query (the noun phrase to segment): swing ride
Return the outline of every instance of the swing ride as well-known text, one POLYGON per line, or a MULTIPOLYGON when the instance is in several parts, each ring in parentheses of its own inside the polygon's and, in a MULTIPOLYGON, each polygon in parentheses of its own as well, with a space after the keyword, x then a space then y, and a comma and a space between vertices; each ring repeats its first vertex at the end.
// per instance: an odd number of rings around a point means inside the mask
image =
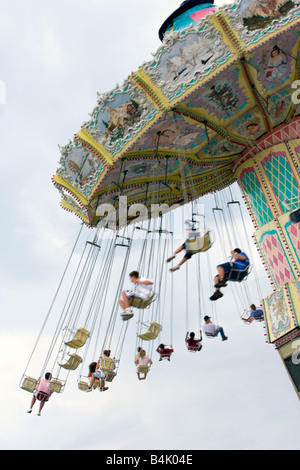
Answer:
MULTIPOLYGON (((158 33, 162 43, 150 62, 145 63, 119 86, 107 93, 99 94, 90 118, 68 144, 60 148, 60 166, 52 181, 61 194, 61 206, 79 217, 85 226, 96 229, 94 240, 87 242, 47 354, 43 370, 57 368, 51 386, 55 392, 63 390, 70 372, 80 368, 78 383, 82 385, 83 367, 87 367, 86 358, 99 356, 99 341, 105 331, 101 352, 110 348, 119 366, 130 318, 118 322, 117 304, 134 246, 140 246, 141 259, 135 266, 147 278, 152 267, 155 290, 148 301, 133 299, 131 306, 138 311, 137 348, 145 341, 149 343, 148 353, 151 358, 154 339, 164 332, 164 316, 170 307, 171 331, 173 327, 173 295, 168 303, 163 293, 173 289, 174 275, 167 275, 165 263, 168 253, 173 253, 171 222, 172 210, 210 194, 221 195, 234 183, 238 184, 255 229, 253 239, 274 291, 263 300, 254 263, 238 273, 233 266, 230 275, 230 287, 245 290, 246 299, 240 312, 251 303, 246 280, 251 271, 257 280, 258 298, 262 303, 267 342, 275 345, 300 399, 300 374, 292 359, 294 352, 299 353, 300 323, 300 222, 298 218, 300 178, 300 134, 299 80, 300 38, 299 4, 292 1, 266 2, 243 0, 218 8, 199 0, 186 0, 163 24, 158 33), (135 233, 144 234, 143 240, 134 240, 135 233), (93 345, 95 353, 91 356, 89 350, 93 345), (108 297, 114 301, 107 307, 108 297)), ((196 257, 198 286, 199 322, 196 331, 200 331, 203 296, 200 276, 203 252, 208 256, 216 238, 224 251, 224 260, 228 257, 220 230, 226 226, 226 237, 230 232, 228 225, 238 239, 234 245, 239 246, 240 230, 235 227, 234 209, 241 211, 240 202, 232 198, 221 207, 218 203, 213 210, 216 234, 210 230, 200 232, 195 226, 195 214, 192 205, 191 232, 186 241, 186 246, 196 257), (225 208, 230 220, 224 221, 225 208)), ((192 331, 189 320, 189 260, 186 264, 186 331, 192 331)), ((31 392, 35 380, 25 372, 20 387, 31 392)), ((240 318, 244 323, 251 324, 250 316, 245 312, 240 318)), ((228 240, 227 248, 233 249, 233 240, 228 240)), ((250 243, 247 252, 253 260, 250 243)), ((214 302, 211 308, 216 315, 214 302)), ((243 222, 244 232, 249 236, 243 222)))

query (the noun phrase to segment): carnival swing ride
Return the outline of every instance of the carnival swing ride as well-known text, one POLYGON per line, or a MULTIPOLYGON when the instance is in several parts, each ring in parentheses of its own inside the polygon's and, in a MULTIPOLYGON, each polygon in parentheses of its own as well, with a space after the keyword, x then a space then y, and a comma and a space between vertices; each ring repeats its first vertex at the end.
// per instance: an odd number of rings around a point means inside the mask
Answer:
MULTIPOLYGON (((275 345, 299 398, 300 395, 299 351, 300 335, 300 219, 299 215, 300 177, 300 98, 299 94, 300 34, 300 8, 296 2, 289 0, 238 0, 232 4, 217 8, 211 3, 194 0, 186 0, 165 21, 158 32, 162 43, 152 59, 130 75, 121 86, 97 96, 97 103, 88 120, 68 144, 61 148, 60 166, 52 181, 61 194, 61 206, 81 219, 82 224, 93 229, 93 238, 86 243, 42 368, 53 371, 51 389, 59 393, 64 389, 69 373, 78 370, 78 389, 87 390, 86 361, 101 355, 107 382, 117 375, 130 318, 120 318, 117 300, 123 287, 125 274, 132 265, 133 247, 138 246, 139 258, 133 262, 142 275, 154 279, 154 290, 149 301, 141 301, 132 308, 139 312, 136 348, 146 341, 150 357, 154 342, 163 334, 168 310, 171 335, 162 339, 171 347, 175 307, 161 292, 173 291, 176 275, 170 273, 166 259, 173 250, 173 209, 188 204, 192 212, 189 222, 195 251, 209 253, 213 241, 220 238, 221 223, 216 219, 225 215, 218 201, 233 183, 238 185, 255 229, 253 240, 272 284, 273 292, 265 298, 259 297, 263 310, 266 341, 275 345), (201 225, 193 203, 208 194, 213 194, 217 203, 213 213, 216 220, 215 234, 201 225), (112 350, 112 357, 104 358, 104 350, 112 350)), ((20 383, 21 388, 33 392, 37 380, 27 374, 32 355, 20 383)), ((240 209, 239 202, 233 196, 227 203, 227 210, 240 209)), ((201 305, 203 297, 200 280, 195 296, 201 305)), ((201 254, 194 257, 197 261, 197 274, 201 273, 201 254)), ((229 224, 239 239, 239 229, 234 229, 234 215, 229 224)), ((247 283, 243 281, 231 283, 238 287, 247 283)), ((249 314, 241 316, 248 325, 249 314)), ((253 275, 253 263, 247 273, 253 275)), ((187 314, 187 332, 191 328, 187 314)), ((42 331, 32 354, 36 351, 42 331)))

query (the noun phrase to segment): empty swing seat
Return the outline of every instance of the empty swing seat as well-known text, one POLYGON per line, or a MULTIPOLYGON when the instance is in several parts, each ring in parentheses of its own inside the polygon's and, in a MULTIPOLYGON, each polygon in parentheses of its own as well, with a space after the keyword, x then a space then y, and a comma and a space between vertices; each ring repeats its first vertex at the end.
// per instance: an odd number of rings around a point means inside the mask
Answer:
POLYGON ((75 370, 79 365, 82 361, 82 359, 79 355, 75 354, 72 354, 69 358, 67 362, 65 364, 61 364, 60 362, 59 366, 67 370, 75 370))
POLYGON ((138 335, 139 338, 146 340, 152 340, 156 338, 161 330, 162 330, 162 326, 156 322, 154 321, 152 321, 148 329, 145 333, 139 334, 138 335))
POLYGON ((50 390, 57 393, 61 393, 63 390, 64 386, 63 382, 57 379, 52 379, 50 383, 49 388, 50 390))
POLYGON ((82 380, 81 380, 79 381, 78 382, 78 389, 82 391, 87 391, 89 386, 88 382, 86 382, 82 380))
POLYGON ((144 309, 148 307, 156 298, 156 295, 153 291, 149 297, 149 298, 145 300, 137 297, 133 297, 130 301, 130 305, 136 308, 144 309))
POLYGON ((90 332, 87 330, 81 327, 76 331, 76 332, 73 339, 72 340, 65 343, 65 345, 69 346, 69 347, 77 349, 78 348, 82 347, 86 342, 90 335, 90 332))
POLYGON ((20 386, 20 388, 31 393, 35 390, 37 384, 37 380, 34 378, 27 376, 25 376, 20 386))
POLYGON ((108 372, 105 378, 105 382, 112 382, 115 377, 117 374, 116 372, 112 371, 110 372, 108 372))

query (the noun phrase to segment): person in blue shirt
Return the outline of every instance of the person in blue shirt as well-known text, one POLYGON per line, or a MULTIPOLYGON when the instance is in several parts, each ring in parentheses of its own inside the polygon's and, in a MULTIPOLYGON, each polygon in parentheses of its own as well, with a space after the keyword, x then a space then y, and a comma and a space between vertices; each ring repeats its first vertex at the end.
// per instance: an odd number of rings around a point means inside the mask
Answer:
POLYGON ((263 318, 263 310, 259 308, 257 309, 254 303, 250 305, 251 310, 250 312, 251 316, 258 320, 263 318))
POLYGON ((233 275, 239 274, 239 280, 241 280, 246 276, 247 272, 246 268, 249 266, 249 259, 247 255, 238 248, 231 251, 231 255, 234 260, 233 262, 228 262, 221 264, 217 266, 218 273, 214 279, 214 286, 216 289, 214 293, 210 298, 210 300, 214 301, 222 297, 223 295, 220 290, 221 287, 224 287, 228 284, 225 282, 232 280, 238 280, 235 278, 230 276, 231 269, 234 269, 233 275))

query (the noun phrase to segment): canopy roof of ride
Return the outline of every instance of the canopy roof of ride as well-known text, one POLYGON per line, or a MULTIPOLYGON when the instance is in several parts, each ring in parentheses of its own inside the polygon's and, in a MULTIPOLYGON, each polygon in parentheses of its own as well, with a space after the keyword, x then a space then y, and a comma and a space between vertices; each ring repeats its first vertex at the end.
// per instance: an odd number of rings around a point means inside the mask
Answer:
POLYGON ((62 207, 73 212, 92 228, 98 224, 97 208, 104 203, 118 207, 119 196, 126 196, 128 206, 139 202, 148 206, 152 203, 182 204, 206 194, 223 188, 235 181, 234 167, 252 148, 255 153, 262 140, 276 128, 289 122, 300 114, 295 81, 299 78, 299 6, 290 1, 278 0, 261 6, 256 0, 239 0, 232 5, 221 8, 198 23, 180 31, 166 33, 163 43, 149 62, 145 63, 119 86, 105 94, 98 94, 97 103, 88 121, 67 145, 61 147, 60 166, 53 178, 54 183, 61 193, 62 207))

